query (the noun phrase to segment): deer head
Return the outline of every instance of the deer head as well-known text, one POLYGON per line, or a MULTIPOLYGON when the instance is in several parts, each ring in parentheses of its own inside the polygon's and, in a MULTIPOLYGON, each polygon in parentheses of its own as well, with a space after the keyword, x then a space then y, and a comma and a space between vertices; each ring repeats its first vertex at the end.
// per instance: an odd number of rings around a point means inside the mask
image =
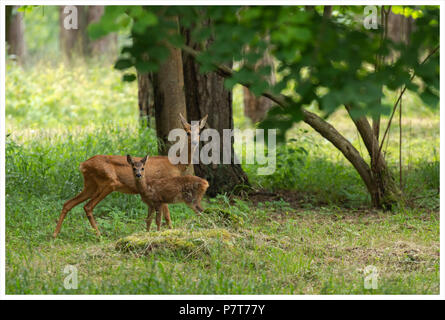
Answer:
POLYGON ((142 159, 140 161, 136 161, 136 163, 130 155, 127 155, 127 162, 131 165, 135 179, 143 179, 145 175, 145 169, 144 169, 146 161, 148 157, 148 155, 147 155, 142 159))
POLYGON ((194 154, 194 152, 198 146, 199 142, 200 131, 206 126, 206 122, 208 117, 208 114, 204 116, 201 120, 196 122, 197 123, 189 124, 186 120, 181 113, 179 113, 179 117, 181 121, 182 125, 188 136, 189 143, 191 148, 191 154, 194 154))

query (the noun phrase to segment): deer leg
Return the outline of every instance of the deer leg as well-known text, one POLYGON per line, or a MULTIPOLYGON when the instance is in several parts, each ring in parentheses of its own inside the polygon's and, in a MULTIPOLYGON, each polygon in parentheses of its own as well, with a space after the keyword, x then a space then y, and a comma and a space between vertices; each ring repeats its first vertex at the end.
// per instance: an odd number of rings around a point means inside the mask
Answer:
POLYGON ((149 232, 152 222, 154 215, 154 213, 155 209, 153 207, 149 206, 148 209, 148 213, 146 221, 146 228, 147 232, 149 232))
POLYGON ((161 208, 156 208, 156 219, 157 231, 160 231, 161 229, 161 225, 162 213, 160 209, 161 208))
POLYGON ((101 235, 93 215, 93 210, 97 204, 103 200, 107 195, 114 191, 114 188, 111 186, 108 187, 100 191, 97 196, 93 197, 84 207, 87 217, 92 227, 95 229, 97 236, 101 235))
POLYGON ((96 186, 97 185, 85 185, 84 188, 81 193, 80 193, 75 197, 65 202, 61 214, 57 223, 56 228, 53 234, 53 237, 56 238, 60 232, 63 221, 65 218, 68 212, 74 207, 84 201, 90 198, 94 193, 96 186))
POLYGON ((169 229, 172 229, 172 223, 171 221, 169 209, 167 204, 162 204, 160 207, 160 209, 163 214, 165 220, 165 224, 167 225, 169 229))
POLYGON ((201 204, 201 203, 197 203, 196 206, 197 209, 200 213, 205 210, 203 208, 201 204))
POLYGON ((186 203, 188 206, 189 207, 199 216, 201 216, 201 213, 200 213, 202 210, 202 208, 198 209, 197 206, 199 206, 195 204, 190 202, 191 203, 186 203))

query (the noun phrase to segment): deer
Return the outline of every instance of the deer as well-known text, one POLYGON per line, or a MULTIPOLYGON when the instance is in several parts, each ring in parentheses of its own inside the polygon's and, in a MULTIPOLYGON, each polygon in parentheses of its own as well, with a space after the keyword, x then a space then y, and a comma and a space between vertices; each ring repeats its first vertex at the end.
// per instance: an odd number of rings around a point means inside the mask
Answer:
POLYGON ((170 204, 184 202, 199 216, 203 210, 201 205, 201 201, 209 185, 207 180, 191 175, 179 176, 157 179, 145 179, 145 168, 149 169, 150 165, 146 165, 148 155, 138 161, 134 160, 131 155, 127 155, 127 161, 130 165, 132 169, 138 191, 143 202, 147 204, 149 209, 148 215, 146 220, 148 232, 152 223, 154 213, 156 210, 156 219, 157 231, 161 230, 161 213, 160 209, 162 204, 170 204))
MULTIPOLYGON (((79 168, 83 177, 84 184, 81 192, 73 198, 66 201, 64 204, 53 235, 55 239, 60 232, 64 220, 68 212, 84 201, 89 200, 84 206, 84 210, 89 221, 99 238, 101 235, 93 215, 93 211, 96 206, 112 192, 118 192, 130 194, 138 194, 138 190, 136 186, 135 180, 126 160, 126 156, 120 155, 96 155, 79 164, 79 168)), ((188 143, 183 147, 188 149, 188 160, 187 164, 181 164, 173 165, 169 160, 167 156, 152 156, 147 159, 147 171, 145 175, 145 179, 155 179, 182 176, 186 174, 188 168, 191 166, 192 153, 196 151, 196 147, 199 142, 199 134, 206 124, 208 115, 204 116, 201 120, 197 121, 193 126, 179 113, 179 117, 182 125, 188 136, 188 143), (192 131, 199 133, 192 135, 192 131)), ((159 209, 163 214, 165 221, 169 228, 172 228, 171 218, 167 204, 161 204, 159 209)), ((141 158, 133 158, 138 162, 141 158)))

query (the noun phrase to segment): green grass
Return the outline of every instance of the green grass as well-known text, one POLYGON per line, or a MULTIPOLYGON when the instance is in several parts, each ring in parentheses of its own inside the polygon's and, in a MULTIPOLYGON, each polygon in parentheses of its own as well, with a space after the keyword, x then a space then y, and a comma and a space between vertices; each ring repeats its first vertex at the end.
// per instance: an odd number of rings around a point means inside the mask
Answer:
MULTIPOLYGON (((228 194, 204 200, 205 213, 199 218, 185 204, 170 205, 174 231, 145 233, 146 206, 136 195, 111 194, 95 208, 95 216, 103 236, 97 239, 80 204, 69 213, 57 239, 50 238, 64 202, 82 190, 82 179, 78 167, 80 162, 96 154, 155 154, 156 140, 153 130, 139 128, 137 120, 137 94, 135 84, 121 84, 120 73, 107 67, 81 64, 71 68, 62 65, 50 66, 43 64, 24 70, 8 63, 6 78, 6 122, 7 126, 6 153, 6 294, 439 294, 439 288, 439 134, 439 113, 420 108, 415 97, 407 96, 405 103, 406 113, 404 120, 404 187, 409 199, 407 205, 392 212, 370 211, 368 195, 358 175, 338 151, 303 124, 298 124, 289 134, 289 143, 278 148, 277 171, 272 176, 256 176, 256 165, 244 166, 255 189, 267 188, 272 195, 241 198, 228 194), (121 250, 115 245, 136 236, 149 243, 156 244, 156 250, 121 250), (363 269, 369 265, 377 266, 379 273, 378 290, 363 289, 363 269), (77 290, 64 289, 64 269, 68 264, 78 268, 79 286, 77 290), (222 238, 212 236, 212 230, 223 233, 222 238)), ((353 126, 341 110, 330 119, 359 150, 361 145, 353 126)), ((398 128, 396 123, 391 132, 387 153, 388 162, 395 172, 398 167, 398 128)), ((247 128, 252 124, 243 117, 241 92, 238 88, 234 94, 234 118, 236 127, 247 128)))

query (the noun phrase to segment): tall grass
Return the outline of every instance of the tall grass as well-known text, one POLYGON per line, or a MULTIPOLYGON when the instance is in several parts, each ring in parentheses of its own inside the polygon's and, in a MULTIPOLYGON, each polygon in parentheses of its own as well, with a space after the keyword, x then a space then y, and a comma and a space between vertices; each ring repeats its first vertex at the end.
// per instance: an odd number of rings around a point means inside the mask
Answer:
POLYGON ((129 153, 134 155, 157 154, 156 136, 152 129, 135 127, 123 122, 111 122, 97 127, 93 131, 83 130, 39 130, 29 134, 25 137, 16 138, 10 134, 6 140, 6 166, 7 192, 11 192, 17 188, 21 191, 30 194, 40 195, 45 194, 65 198, 76 193, 82 185, 82 179, 78 168, 80 163, 97 154, 120 154, 124 155, 129 153))

